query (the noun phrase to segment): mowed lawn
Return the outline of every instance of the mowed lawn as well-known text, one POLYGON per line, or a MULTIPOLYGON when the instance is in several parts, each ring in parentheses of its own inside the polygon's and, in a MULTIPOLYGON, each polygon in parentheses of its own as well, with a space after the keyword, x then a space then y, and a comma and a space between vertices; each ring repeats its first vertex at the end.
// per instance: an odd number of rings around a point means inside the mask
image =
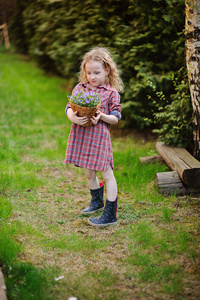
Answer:
MULTIPOLYGON (((155 182, 155 173, 169 170, 165 164, 141 165, 138 157, 156 154, 155 146, 156 140, 144 134, 112 127, 111 132, 115 166, 115 174, 119 190, 118 225, 114 227, 98 228, 88 226, 87 217, 82 215, 81 211, 90 202, 90 194, 83 169, 63 164, 68 136, 71 125, 64 112, 70 87, 65 79, 46 74, 29 59, 0 49, 0 58, 0 205, 0 265, 3 271, 7 287, 8 299, 36 299, 57 299, 61 300, 73 297, 92 300, 123 299, 200 299, 200 255, 199 241, 200 199, 199 195, 181 196, 172 195, 168 196, 159 194, 155 182)), ((97 173, 101 179, 101 173, 97 173)))

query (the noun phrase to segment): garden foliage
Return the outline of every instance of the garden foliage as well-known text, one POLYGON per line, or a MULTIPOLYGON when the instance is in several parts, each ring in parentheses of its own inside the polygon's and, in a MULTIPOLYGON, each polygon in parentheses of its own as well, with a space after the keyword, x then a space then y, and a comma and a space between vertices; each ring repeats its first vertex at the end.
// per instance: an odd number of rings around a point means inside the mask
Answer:
POLYGON ((172 75, 172 79, 174 88, 174 92, 167 98, 162 91, 158 91, 154 85, 150 81, 149 84, 155 93, 153 97, 149 95, 149 98, 152 102, 154 106, 152 114, 153 119, 148 121, 157 125, 157 127, 153 132, 157 132, 159 137, 161 141, 165 142, 166 145, 176 146, 185 148, 192 153, 193 149, 193 133, 192 116, 193 114, 187 74, 183 67, 179 71, 172 75))
POLYGON ((99 45, 108 47, 113 54, 116 62, 121 70, 121 76, 125 86, 125 90, 122 96, 123 120, 125 126, 138 127, 142 128, 149 123, 143 117, 150 117, 153 105, 147 95, 154 93, 147 82, 151 80, 158 90, 162 90, 167 97, 173 90, 171 74, 176 71, 184 65, 184 27, 185 17, 183 0, 146 0, 142 1, 136 0, 88 0, 84 1, 76 0, 16 0, 16 7, 11 26, 12 37, 17 48, 29 54, 37 60, 42 67, 49 71, 57 72, 66 78, 69 85, 69 92, 78 80, 77 75, 82 57, 91 47, 99 45))

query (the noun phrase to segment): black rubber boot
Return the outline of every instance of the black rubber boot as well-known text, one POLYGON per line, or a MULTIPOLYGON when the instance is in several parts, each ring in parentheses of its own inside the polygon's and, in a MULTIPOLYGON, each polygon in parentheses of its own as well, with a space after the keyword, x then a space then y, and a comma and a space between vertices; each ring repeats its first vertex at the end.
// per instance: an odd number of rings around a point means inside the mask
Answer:
POLYGON ((91 201, 88 207, 82 210, 82 213, 87 214, 91 214, 101 210, 103 210, 104 204, 103 198, 104 186, 104 180, 101 184, 100 182, 100 189, 90 190, 91 196, 92 196, 91 201))
POLYGON ((118 198, 115 198, 117 199, 113 202, 106 200, 106 204, 102 215, 100 218, 89 218, 89 220, 88 221, 90 225, 100 227, 104 227, 112 225, 116 225, 117 223, 117 209, 118 201, 117 203, 118 198))

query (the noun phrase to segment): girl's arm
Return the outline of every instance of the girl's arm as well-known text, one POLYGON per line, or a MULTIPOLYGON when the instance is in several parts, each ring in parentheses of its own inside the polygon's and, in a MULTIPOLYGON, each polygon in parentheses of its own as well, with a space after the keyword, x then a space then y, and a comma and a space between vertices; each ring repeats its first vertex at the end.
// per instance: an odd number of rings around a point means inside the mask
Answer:
POLYGON ((101 120, 109 124, 114 125, 118 123, 118 118, 116 116, 112 115, 108 115, 103 113, 99 111, 98 110, 97 115, 98 116, 94 117, 91 118, 92 122, 94 125, 98 123, 99 120, 101 120))
POLYGON ((101 120, 107 123, 114 125, 118 123, 118 118, 116 116, 112 115, 107 115, 101 112, 100 115, 100 120, 101 120))
POLYGON ((118 123, 118 122, 121 118, 121 111, 120 96, 119 94, 114 88, 109 97, 108 106, 108 108, 109 114, 106 114, 100 111, 97 112, 97 116, 92 118, 91 121, 92 119, 93 124, 97 124, 99 120, 101 120, 109 124, 114 125, 118 123))
POLYGON ((77 111, 75 112, 73 112, 72 108, 68 108, 67 111, 67 116, 71 122, 72 122, 78 125, 83 125, 87 123, 88 119, 86 116, 82 117, 78 117, 77 115, 77 111))

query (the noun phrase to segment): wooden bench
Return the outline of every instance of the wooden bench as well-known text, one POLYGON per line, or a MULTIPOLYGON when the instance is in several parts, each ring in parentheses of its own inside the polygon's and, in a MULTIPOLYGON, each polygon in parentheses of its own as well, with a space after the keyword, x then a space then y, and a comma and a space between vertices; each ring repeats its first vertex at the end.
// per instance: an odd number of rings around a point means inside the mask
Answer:
POLYGON ((159 141, 156 145, 157 152, 161 155, 163 159, 166 163, 173 171, 177 171, 183 183, 186 187, 193 188, 200 188, 200 162, 193 157, 188 151, 183 148, 173 147, 167 146, 164 144, 160 142, 159 141))
POLYGON ((172 171, 160 173, 156 173, 155 178, 155 182, 158 187, 159 192, 169 194, 185 194, 200 193, 200 162, 193 157, 188 151, 183 148, 173 147, 167 146, 163 143, 159 142, 156 144, 156 148, 159 155, 155 155, 147 157, 141 157, 139 161, 143 164, 154 163, 163 161, 169 166, 172 171))
POLYGON ((155 179, 157 185, 160 192, 163 193, 171 194, 175 193, 180 195, 185 194, 200 193, 200 162, 193 157, 188 151, 183 148, 173 147, 167 146, 159 141, 156 145, 156 149, 166 163, 173 171, 169 172, 157 173, 155 179))

